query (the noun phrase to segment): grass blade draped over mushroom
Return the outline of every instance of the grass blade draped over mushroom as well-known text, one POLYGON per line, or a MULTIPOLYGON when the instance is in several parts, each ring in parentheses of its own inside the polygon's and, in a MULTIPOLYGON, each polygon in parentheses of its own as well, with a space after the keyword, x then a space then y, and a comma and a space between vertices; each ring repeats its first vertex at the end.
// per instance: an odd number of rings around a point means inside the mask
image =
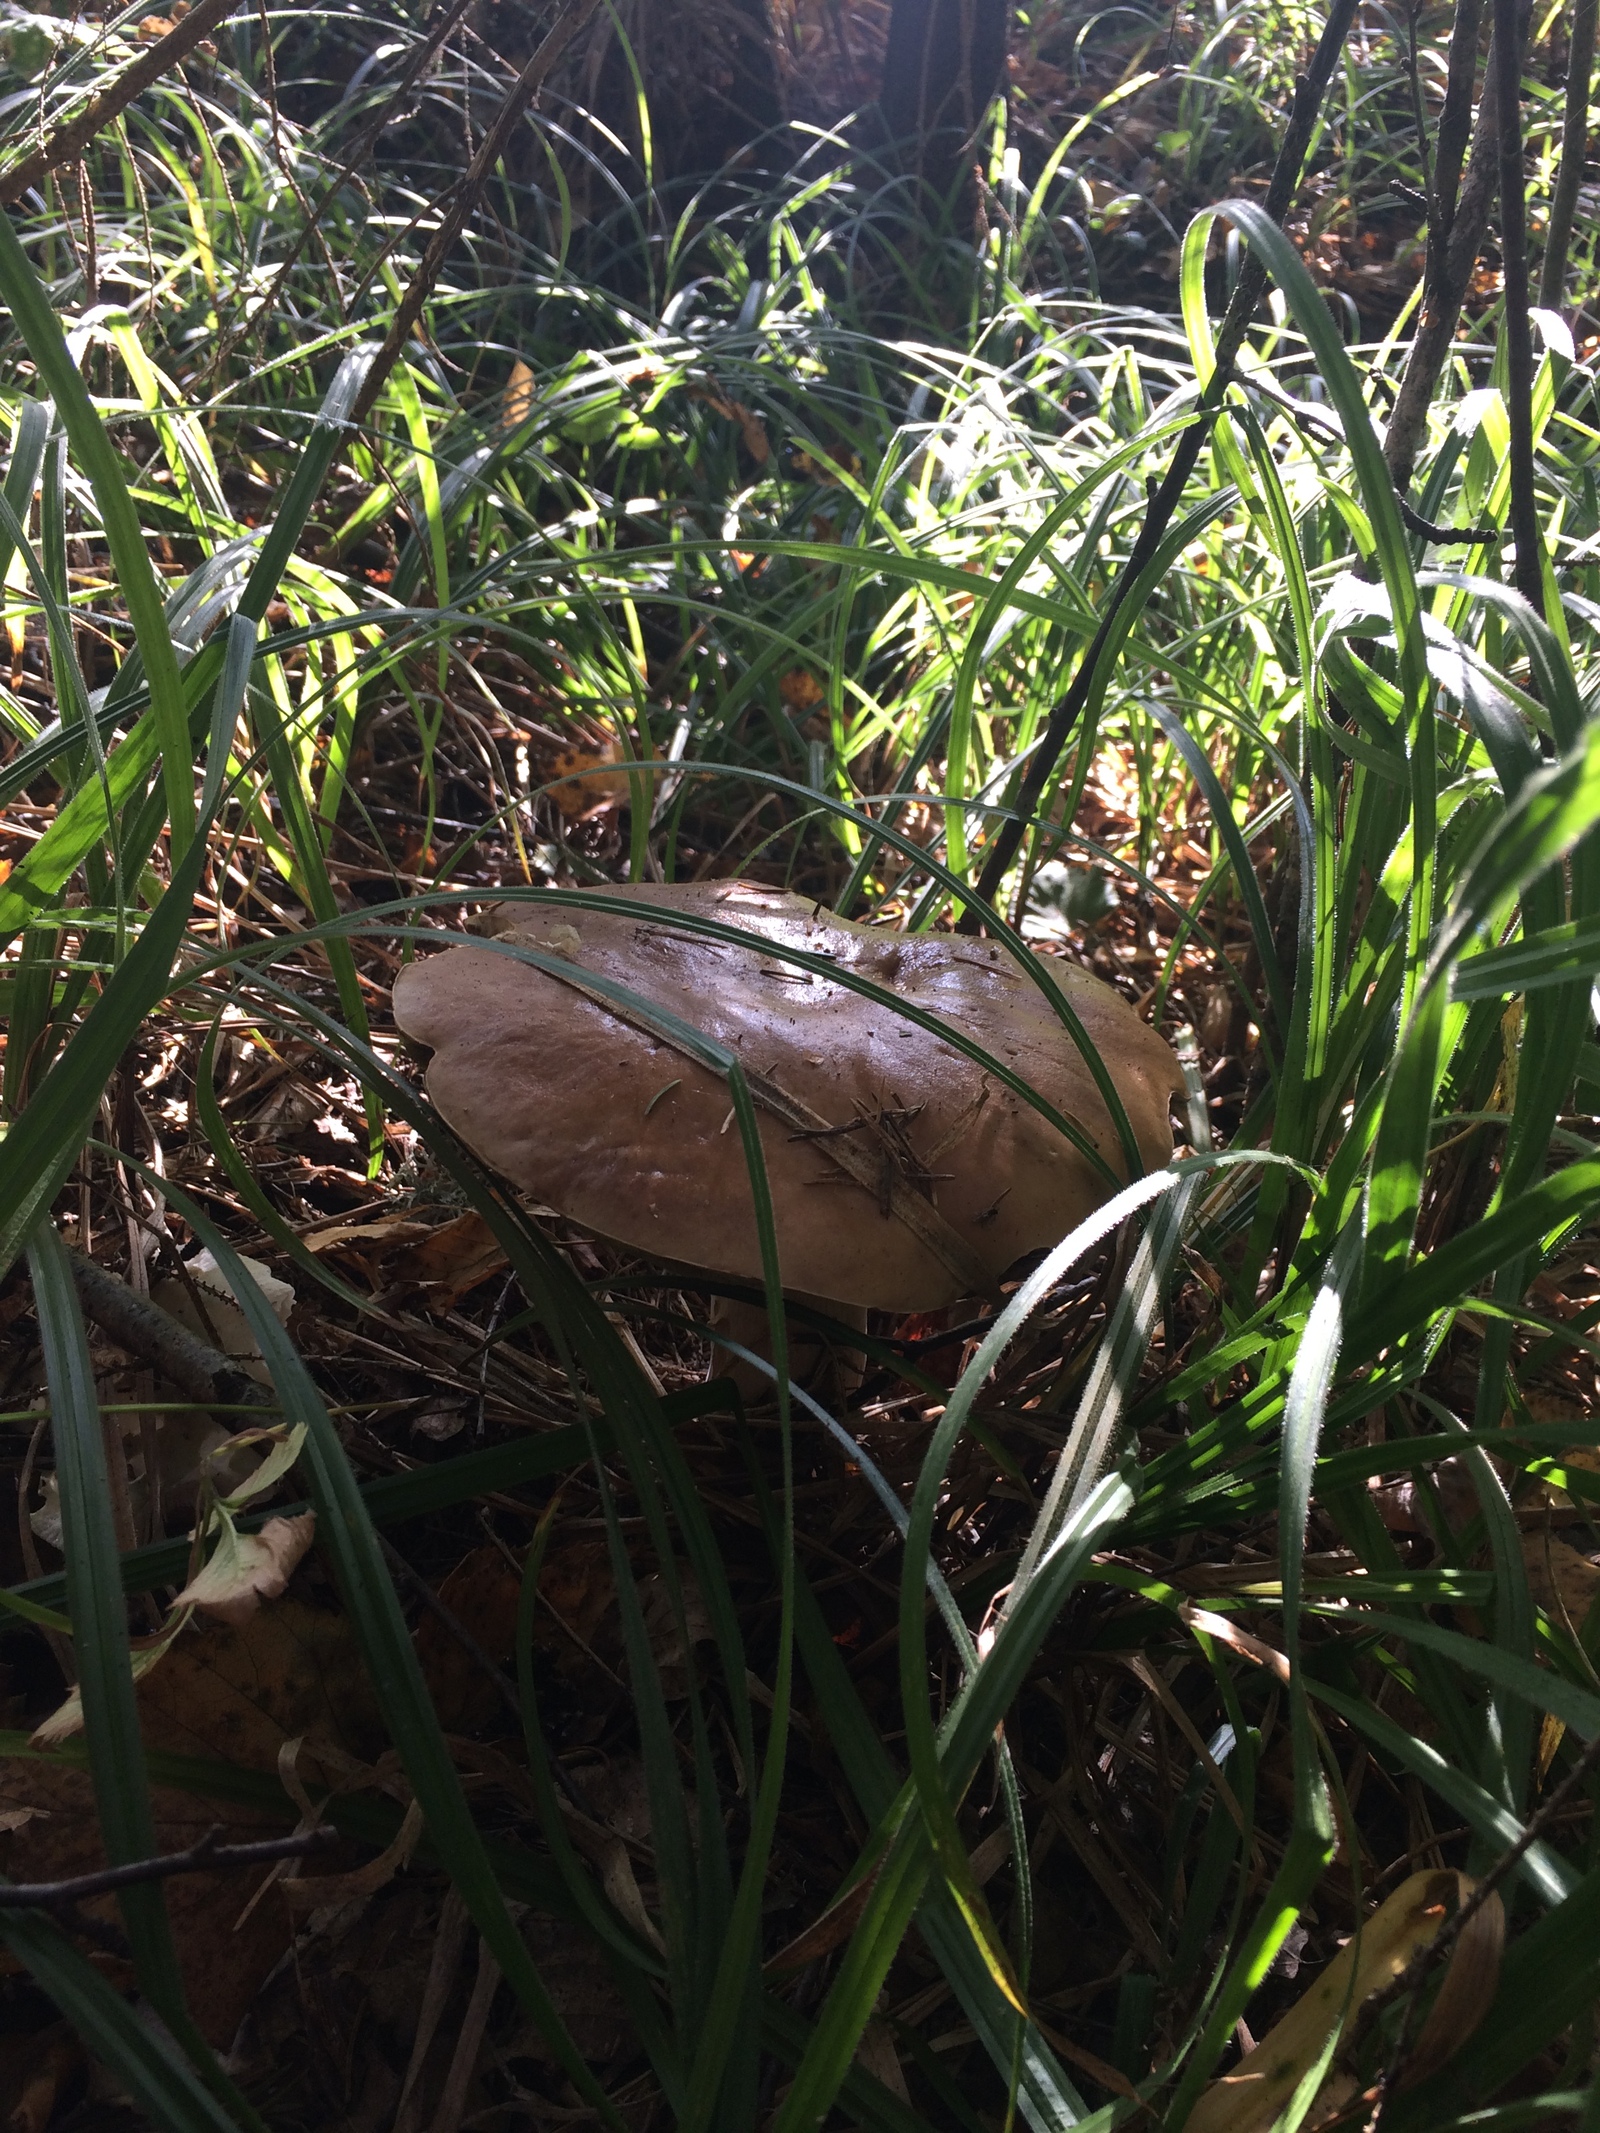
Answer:
MULTIPOLYGON (((785 1285, 844 1303, 915 1312, 988 1291, 1020 1256, 1058 1240, 1124 1176, 1117 1134, 1089 1069, 1037 988, 998 945, 941 935, 903 936, 852 924, 801 898, 752 883, 642 885, 609 893, 605 912, 562 901, 496 907, 486 925, 494 937, 542 956, 539 965, 493 946, 460 946, 406 967, 394 984, 395 1017, 405 1034, 432 1049, 427 1088, 438 1109, 471 1148, 517 1185, 591 1228, 650 1255, 740 1277, 761 1271, 746 1165, 723 1078, 672 1038, 671 1024, 687 1024, 740 1058, 759 1104, 785 1285), (1097 1162, 971 1056, 927 1027, 928 1017, 982 1050, 1078 1126, 1097 1162), (676 917, 738 929, 748 942, 673 925, 676 917), (817 961, 870 986, 870 995, 828 978, 817 961)), ((1167 1105, 1181 1081, 1172 1051, 1109 987, 1068 963, 1051 969, 1114 1078, 1146 1165, 1164 1164, 1173 1145, 1167 1105)))

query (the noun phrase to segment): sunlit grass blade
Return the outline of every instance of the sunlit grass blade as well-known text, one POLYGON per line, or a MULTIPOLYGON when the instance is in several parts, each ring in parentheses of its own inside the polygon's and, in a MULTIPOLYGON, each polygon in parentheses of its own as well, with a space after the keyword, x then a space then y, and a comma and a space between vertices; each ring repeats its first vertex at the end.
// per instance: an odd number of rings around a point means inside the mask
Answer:
POLYGON ((178 665, 164 618, 162 597, 121 462, 92 403, 48 297, 8 217, 0 220, 0 288, 64 427, 76 458, 91 482, 122 595, 125 600, 151 693, 151 715, 158 738, 175 855, 181 857, 192 835, 195 809, 187 717, 178 665))

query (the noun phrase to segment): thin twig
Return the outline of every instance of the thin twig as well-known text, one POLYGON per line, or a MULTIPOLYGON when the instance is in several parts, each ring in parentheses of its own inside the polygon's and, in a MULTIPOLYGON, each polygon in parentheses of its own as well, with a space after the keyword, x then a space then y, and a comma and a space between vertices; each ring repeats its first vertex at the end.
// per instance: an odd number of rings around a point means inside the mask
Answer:
POLYGON ((1544 617, 1543 539, 1539 521, 1535 480, 1532 402, 1534 384, 1525 190, 1526 181, 1520 115, 1522 41, 1519 0, 1494 0, 1494 42, 1498 95, 1498 136, 1507 385, 1506 400, 1509 423, 1510 522, 1515 544, 1515 584, 1536 614, 1544 617))
MULTIPOLYGON (((1430 215, 1420 317, 1385 434, 1384 455, 1398 494, 1407 492, 1440 374, 1453 346, 1462 307, 1481 249, 1496 185, 1499 99, 1494 39, 1475 122, 1471 102, 1477 55, 1478 0, 1460 0, 1451 43, 1448 84, 1436 142, 1434 194, 1430 215), (1470 17, 1472 35, 1464 34, 1470 17)), ((1519 17, 1527 11, 1523 0, 1518 0, 1519 17)))
POLYGON ((1431 200, 1433 193, 1432 159, 1428 137, 1426 113, 1420 78, 1417 35, 1418 0, 1412 0, 1407 12, 1407 63, 1414 118, 1417 130, 1418 150, 1425 195, 1431 200))
POLYGON ((1476 78, 1483 0, 1457 0, 1449 49, 1445 95, 1437 129, 1430 211, 1430 253, 1435 235, 1442 244, 1450 234, 1456 214, 1463 163, 1473 131, 1473 91, 1476 78))
POLYGON ((322 1828, 290 1836, 236 1844, 222 1844, 223 1828, 217 1824, 185 1852, 162 1855, 70 1878, 32 1883, 0 1883, 0 1909, 60 1909, 93 1897, 142 1884, 188 1874, 233 1870, 289 1858, 299 1858, 339 1842, 337 1830, 322 1828))
MULTIPOLYGON (((281 262, 259 308, 261 316, 274 315, 290 275, 321 222, 321 218, 343 187, 357 176, 382 131, 398 113, 405 98, 473 1, 455 0, 453 5, 430 29, 425 39, 413 49, 390 95, 359 132, 343 166, 327 184, 303 220, 301 230, 281 262)), ((218 370, 246 330, 242 327, 222 340, 211 368, 218 370)))
MULTIPOLYGON (((1040 743, 1026 766, 1008 818, 1000 824, 977 881, 977 896, 991 903, 1021 843, 1027 818, 1039 811, 1039 802, 1094 691, 1100 662, 1115 630, 1118 614, 1156 551, 1179 506, 1211 428, 1208 416, 1220 405, 1231 379, 1232 369, 1267 283, 1267 269, 1252 249, 1245 256, 1217 338, 1214 369, 1195 420, 1180 436, 1165 478, 1155 492, 1134 546, 1105 599, 1101 620, 1065 694, 1052 709, 1040 743)), ((1334 0, 1307 72, 1297 80, 1290 115, 1264 204, 1267 215, 1281 225, 1295 192, 1314 133, 1318 112, 1357 11, 1358 0, 1334 0)), ((969 903, 959 924, 962 931, 975 932, 982 921, 969 903)))
POLYGON ((248 1374, 241 1361, 199 1339, 173 1317, 104 1268, 75 1251, 68 1255, 83 1312, 122 1348, 144 1361, 190 1398, 204 1405, 274 1407, 274 1394, 248 1374))
POLYGON ((388 334, 368 372, 352 411, 353 422, 364 421, 419 321, 448 256, 466 224, 529 101, 597 9, 601 0, 569 0, 505 97, 468 168, 443 205, 439 223, 398 308, 388 334))
POLYGON ((0 175, 0 206, 13 204, 56 167, 77 161, 93 140, 122 110, 189 54, 228 15, 237 0, 196 0, 196 4, 170 31, 132 61, 74 116, 58 125, 35 151, 0 175))
POLYGON ((1418 514, 1402 497, 1397 499, 1403 523, 1412 534, 1434 545, 1448 546, 1453 545, 1474 546, 1496 544, 1504 538, 1503 530, 1493 525, 1463 528, 1440 526, 1418 514))

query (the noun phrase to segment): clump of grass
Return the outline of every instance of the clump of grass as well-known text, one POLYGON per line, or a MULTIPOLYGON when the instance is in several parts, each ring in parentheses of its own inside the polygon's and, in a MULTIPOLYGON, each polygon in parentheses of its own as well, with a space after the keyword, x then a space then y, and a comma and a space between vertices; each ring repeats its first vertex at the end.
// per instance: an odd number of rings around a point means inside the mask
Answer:
MULTIPOLYGON (((247 1040, 347 1094, 344 1191, 399 1196, 429 1170, 488 1226, 521 1293, 455 1356, 540 1388, 542 1432, 437 1461, 403 1498, 359 1480, 319 1374, 237 1276, 285 1418, 306 1432, 300 1475, 433 1849, 579 2105, 607 2123, 801 2132, 837 2108, 871 2128, 1182 2122, 1235 2035, 1283 2003, 1271 1968, 1300 1921, 1321 1958, 1417 1858, 1505 1876, 1512 1934, 1487 2017, 1440 2072, 1382 2105, 1385 2128, 1446 2128, 1477 2107, 1575 2111, 1600 1963, 1588 1821, 1544 1813, 1597 1731, 1592 1500, 1596 1047, 1593 373, 1549 323, 1531 403, 1545 553, 1543 614, 1509 586, 1505 366, 1482 328, 1442 381, 1408 519, 1373 429, 1401 344, 1346 342, 1293 246, 1244 201, 1190 228, 1175 312, 1109 306, 1048 279, 1067 249, 1069 171, 1028 191, 1001 157, 961 332, 875 332, 863 294, 888 196, 868 164, 669 216, 656 195, 571 227, 560 157, 511 169, 361 429, 347 425, 458 120, 494 91, 476 48, 403 111, 405 154, 351 170, 382 69, 339 105, 284 82, 242 17, 199 80, 163 87, 96 149, 87 200, 57 189, 0 238, 8 349, 6 796, 31 808, 0 892, 8 1018, 0 1236, 30 1263, 62 1516, 66 1604, 108 1857, 147 1857, 153 1825, 123 1591, 172 1579, 171 1548, 119 1560, 92 1367, 58 1221, 103 1231, 116 1158, 136 1221, 280 1255, 332 1323, 357 1329, 374 1303, 301 1238, 318 1201, 257 1165, 228 1108, 224 1054, 247 1040), (1019 953, 1076 952, 1200 1047, 1181 1160, 1052 1252, 935 1372, 917 1332, 874 1326, 862 1393, 836 1416, 786 1388, 750 1416, 692 1378, 704 1301, 559 1235, 505 1198, 428 1111, 386 1019, 387 977, 484 894, 745 870, 890 925, 987 924, 1019 953), (516 1663, 531 1810, 514 1846, 487 1840, 426 1691, 377 1522, 536 1487, 516 1663), (607 1547, 629 1703, 612 1714, 650 1795, 651 1869, 637 1911, 572 1848, 533 1650, 538 1584, 571 1472, 607 1547), (1159 555, 990 907, 974 887, 1210 371, 1206 246, 1230 229, 1266 261, 1275 290, 1159 555), (534 1901, 598 1949, 631 2028, 623 2064, 587 2067, 506 1902, 534 1901), (139 1171, 134 1086, 174 1107, 186 1163, 139 1171), (847 1834, 817 1862, 785 1821, 820 1806, 847 1834), (909 2100, 859 2050, 883 2007, 909 2100), (562 776, 609 779, 593 816, 561 805, 562 776), (1118 1280, 1090 1285, 1120 1218, 1118 1280), (645 1576, 677 1634, 652 1636, 645 1576)), ((157 2124, 251 2122, 191 2024, 159 1888, 123 1906, 139 1986, 181 2048, 161 2050, 58 1925, 0 1910, 0 1932, 157 2124)), ((1407 2019, 1399 2006, 1325 2066, 1371 2092, 1407 2019)), ((1401 155, 1350 96, 1343 153, 1401 155)))

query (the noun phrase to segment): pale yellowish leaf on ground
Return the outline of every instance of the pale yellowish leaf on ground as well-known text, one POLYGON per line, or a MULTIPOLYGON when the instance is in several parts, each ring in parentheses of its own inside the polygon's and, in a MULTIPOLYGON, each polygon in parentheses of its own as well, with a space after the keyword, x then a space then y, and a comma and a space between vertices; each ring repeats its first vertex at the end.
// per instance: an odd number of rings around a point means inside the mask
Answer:
POLYGON ((315 1513, 309 1510, 293 1518, 272 1517, 256 1534, 241 1534, 228 1522, 210 1560, 177 1598, 175 1605, 199 1607, 236 1626, 248 1620, 265 1600, 281 1597, 290 1576, 311 1545, 315 1534, 315 1513))

